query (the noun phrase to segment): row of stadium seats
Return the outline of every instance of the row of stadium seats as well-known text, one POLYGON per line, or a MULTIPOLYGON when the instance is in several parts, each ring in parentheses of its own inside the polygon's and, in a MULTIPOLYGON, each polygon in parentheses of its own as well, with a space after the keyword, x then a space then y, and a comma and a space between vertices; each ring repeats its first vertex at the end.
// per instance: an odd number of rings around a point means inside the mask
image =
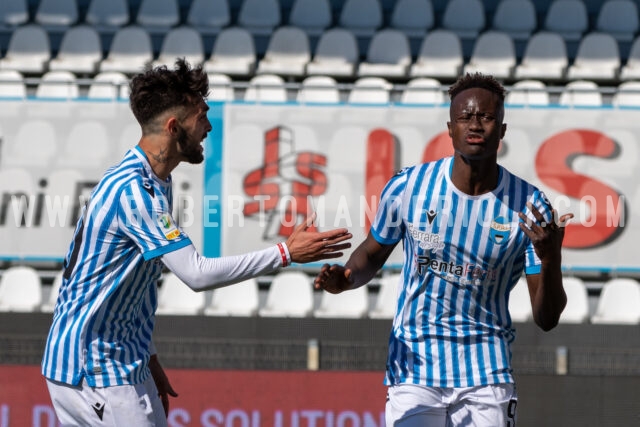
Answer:
POLYGON ((333 28, 322 32, 313 52, 307 35, 302 28, 293 26, 279 27, 270 34, 265 54, 258 60, 253 35, 242 27, 227 27, 219 33, 208 56, 200 33, 195 27, 183 26, 170 29, 164 36, 159 54, 154 54, 150 34, 141 26, 128 26, 117 31, 106 56, 97 30, 87 25, 71 27, 64 33, 59 51, 52 57, 48 35, 42 26, 26 25, 17 28, 12 34, 7 51, 0 61, 0 70, 13 70, 27 74, 41 74, 47 71, 66 71, 85 76, 92 76, 99 72, 115 71, 130 75, 139 72, 147 63, 172 65, 176 57, 184 57, 193 65, 202 64, 207 72, 224 74, 246 79, 256 74, 273 73, 292 79, 321 74, 343 79, 376 76, 397 80, 419 77, 429 77, 452 81, 462 72, 480 71, 490 73, 505 81, 520 80, 528 78, 557 82, 584 79, 610 83, 640 78, 640 37, 634 39, 627 59, 623 62, 616 38, 607 32, 590 32, 580 39, 575 58, 570 62, 565 41, 560 33, 543 31, 527 36, 523 57, 518 58, 513 37, 507 32, 491 30, 479 34, 473 44, 471 55, 466 62, 460 37, 452 30, 435 29, 421 37, 417 56, 412 54, 408 37, 400 30, 386 28, 373 33, 366 52, 360 52, 355 32, 342 28, 333 28))
MULTIPOLYGON (((396 294, 399 275, 391 273, 378 280, 379 289, 375 292, 364 286, 356 290, 337 295, 322 292, 319 303, 315 304, 312 277, 303 272, 292 270, 278 273, 271 279, 265 300, 261 301, 258 282, 254 279, 205 293, 197 293, 192 291, 170 272, 165 275, 159 290, 158 315, 197 315, 281 317, 392 318, 395 312, 396 294)), ((562 323, 627 324, 640 324, 640 285, 636 280, 627 278, 614 278, 603 284, 594 310, 590 309, 587 287, 581 279, 574 277, 564 277, 564 286, 569 299, 560 321, 562 323)), ((62 273, 57 274, 45 301, 42 281, 36 270, 26 266, 16 266, 6 269, 0 279, 0 311, 52 311, 61 281, 62 273)), ((526 281, 523 277, 511 292, 509 306, 512 322, 532 322, 531 305, 526 281)))
POLYGON ((591 30, 610 32, 621 40, 630 40, 639 29, 637 2, 630 0, 619 0, 603 2, 576 0, 511 0, 493 1, 467 0, 438 1, 426 0, 242 0, 128 0, 90 0, 86 12, 81 14, 76 0, 42 0, 36 2, 35 13, 31 20, 26 0, 4 0, 0 9, 0 25, 13 26, 33 22, 58 30, 80 23, 86 23, 102 31, 111 31, 129 24, 137 24, 154 31, 162 31, 183 24, 194 26, 204 33, 217 33, 222 28, 233 25, 244 27, 255 33, 268 34, 281 24, 300 26, 311 34, 318 34, 329 27, 336 26, 352 29, 365 36, 385 26, 402 30, 410 36, 423 36, 425 32, 437 26, 456 31, 461 37, 472 39, 481 31, 491 29, 510 32, 516 38, 526 39, 533 32, 541 29, 561 32, 566 39, 579 39, 583 33, 591 30), (233 6, 240 2, 238 13, 232 13, 233 6), (180 9, 186 9, 184 18, 180 9))
MULTIPOLYGON (((253 77, 248 82, 234 81, 230 76, 223 74, 209 74, 211 90, 209 101, 234 101, 276 103, 289 102, 331 104, 366 104, 441 105, 448 102, 447 87, 437 79, 425 77, 412 78, 406 84, 398 85, 380 77, 360 77, 351 84, 338 83, 332 76, 320 75, 307 77, 300 83, 286 83, 282 77, 274 74, 261 74, 253 77)), ((77 79, 74 74, 67 71, 50 71, 44 74, 31 95, 24 77, 17 71, 0 71, 0 99, 11 100, 33 99, 60 100, 85 99, 102 100, 127 100, 129 95, 128 76, 118 72, 101 72, 90 80, 77 79)), ((554 105, 570 107, 596 107, 610 104, 615 107, 640 107, 640 81, 624 81, 611 90, 599 86, 596 82, 582 79, 569 82, 562 86, 548 86, 541 80, 525 79, 515 82, 510 88, 505 103, 516 106, 543 106, 554 105)))

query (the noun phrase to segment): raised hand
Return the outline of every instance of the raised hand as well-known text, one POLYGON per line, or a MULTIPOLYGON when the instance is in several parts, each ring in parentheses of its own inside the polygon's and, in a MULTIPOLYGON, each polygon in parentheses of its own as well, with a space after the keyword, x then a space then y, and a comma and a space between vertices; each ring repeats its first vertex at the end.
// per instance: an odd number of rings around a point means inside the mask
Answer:
POLYGON ((543 261, 552 257, 560 256, 561 249, 566 223, 575 216, 571 213, 565 214, 556 221, 557 212, 553 208, 551 222, 547 223, 539 210, 534 207, 532 203, 528 202, 527 206, 531 211, 536 221, 532 221, 521 211, 518 216, 524 221, 519 224, 520 227, 530 239, 540 260, 543 261))
POLYGON ((351 247, 351 243, 342 243, 352 238, 352 234, 345 228, 331 230, 323 232, 313 232, 308 230, 315 220, 317 214, 313 213, 305 222, 297 227, 286 242, 291 258, 292 262, 299 263, 307 263, 327 259, 338 258, 343 255, 342 251, 351 247))

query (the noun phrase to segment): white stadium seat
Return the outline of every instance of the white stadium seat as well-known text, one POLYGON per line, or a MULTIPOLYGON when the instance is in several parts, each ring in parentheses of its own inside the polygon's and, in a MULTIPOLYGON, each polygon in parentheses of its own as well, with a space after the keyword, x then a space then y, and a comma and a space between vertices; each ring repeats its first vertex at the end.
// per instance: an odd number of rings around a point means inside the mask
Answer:
POLYGON ((149 32, 162 34, 166 32, 172 27, 176 25, 180 22, 180 15, 177 0, 141 0, 135 23, 145 28, 149 32))
POLYGON ((311 57, 308 36, 302 29, 291 26, 285 26, 277 28, 271 35, 264 57, 259 63, 256 72, 259 74, 274 74, 288 76, 303 76, 305 73, 305 68, 311 57))
POLYGON ((210 89, 210 93, 207 99, 211 101, 231 101, 235 100, 234 89, 232 86, 232 80, 228 75, 217 73, 212 74, 208 74, 209 83, 210 89))
POLYGON ((508 93, 505 99, 505 104, 525 106, 547 106, 550 102, 549 95, 545 83, 539 80, 528 80, 521 80, 516 82, 508 93))
POLYGON ((597 107, 602 106, 602 94, 599 92, 597 83, 585 80, 576 80, 566 84, 560 95, 559 101, 559 105, 572 107, 576 106, 581 107, 597 107))
POLYGON ((452 79, 457 77, 460 73, 464 62, 461 41, 457 34, 452 31, 446 30, 438 29, 430 32, 426 35, 423 41, 415 63, 410 67, 409 74, 412 77, 430 77, 438 79, 452 79))
POLYGON ((567 298, 567 304, 561 315, 559 322, 562 323, 583 323, 589 321, 589 305, 587 289, 584 283, 581 279, 574 277, 563 277, 563 285, 567 298))
POLYGON ((532 33, 537 28, 537 15, 534 3, 530 0, 512 0, 508 1, 503 1, 499 2, 493 15, 492 29, 506 33, 515 41, 521 41, 528 40, 532 33))
POLYGON ((41 26, 31 24, 19 27, 12 32, 4 58, 0 59, 0 70, 15 70, 24 73, 42 73, 46 71, 48 63, 51 57, 49 37, 47 33, 41 26))
POLYGON ((443 92, 441 89, 441 82, 432 78, 423 77, 421 78, 415 78, 409 81, 401 96, 401 103, 406 104, 421 105, 438 105, 445 102, 445 97, 443 92))
POLYGON ((566 48, 566 44, 564 40, 559 34, 547 31, 544 31, 533 34, 527 44, 520 64, 515 67, 514 77, 519 80, 526 79, 552 80, 554 81, 563 79, 569 62, 566 48))
POLYGON ((368 297, 367 284, 361 287, 338 294, 334 294, 327 292, 323 292, 321 297, 320 306, 314 312, 314 317, 321 318, 361 318, 366 317, 368 310, 368 297))
POLYGON ((364 77, 357 79, 348 96, 348 102, 352 104, 385 104, 389 102, 392 85, 384 79, 379 77, 364 77))
POLYGON ((588 80, 612 82, 617 80, 620 66, 620 58, 618 44, 615 38, 611 35, 606 33, 593 32, 584 36, 581 40, 573 64, 567 69, 567 79, 573 80, 584 79, 588 80))
POLYGON ((219 288, 213 290, 210 304, 204 310, 204 315, 217 316, 253 316, 257 314, 259 306, 259 291, 257 279, 249 279, 242 282, 219 288))
POLYGON ((567 41, 579 41, 585 31, 587 31, 589 23, 588 18, 588 13, 585 4, 582 0, 555 0, 550 6, 546 15, 543 27, 546 30, 557 33, 567 41))
POLYGON ((265 306, 259 310, 259 316, 266 317, 307 317, 313 314, 313 288, 311 278, 302 272, 296 271, 285 271, 279 273, 274 276, 269 289, 265 306))
POLYGON ((508 305, 510 317, 513 322, 524 322, 531 321, 533 317, 531 302, 526 278, 524 276, 519 279, 517 283, 511 291, 509 295, 509 300, 508 305))
POLYGON ((393 29, 384 29, 375 33, 370 42, 367 54, 366 61, 360 63, 358 70, 358 77, 371 76, 378 76, 388 78, 401 78, 406 76, 408 68, 411 62, 411 55, 409 43, 407 36, 401 31, 393 29))
POLYGON ((306 70, 308 75, 325 75, 335 77, 353 77, 355 73, 355 69, 359 56, 357 42, 353 33, 349 30, 338 28, 334 28, 328 30, 323 33, 318 41, 314 57, 308 65, 306 70))
POLYGON ((42 301, 42 285, 41 280, 37 272, 34 268, 25 266, 17 266, 6 269, 0 278, 0 312, 29 312, 38 311, 42 301))
POLYGON ((36 98, 67 99, 74 99, 79 97, 79 88, 77 84, 77 80, 74 74, 68 71, 47 71, 42 77, 35 94, 36 98))
POLYGON ((479 0, 450 0, 447 4, 442 17, 442 28, 455 32, 461 39, 468 40, 474 40, 486 25, 484 4, 479 0))
POLYGON ((638 5, 632 0, 609 0, 602 3, 601 9, 598 13, 594 30, 612 35, 617 41, 628 42, 632 41, 635 35, 640 28, 638 5))
POLYGON ((302 29, 310 36, 319 36, 327 28, 331 26, 333 18, 332 15, 331 5, 329 0, 294 0, 289 16, 288 24, 302 29))
POLYGON ((226 74, 232 76, 250 76, 254 72, 256 61, 256 54, 254 42, 252 35, 245 29, 237 27, 231 27, 222 30, 217 36, 213 46, 211 55, 203 64, 207 73, 215 73, 226 74))
POLYGON ((630 50, 627 60, 624 66, 622 66, 619 76, 620 80, 635 80, 640 79, 640 37, 637 37, 632 44, 630 50))
POLYGON ((279 26, 281 22, 281 12, 280 5, 278 0, 243 0, 238 16, 238 25, 246 29, 254 35, 267 36, 271 34, 275 28, 279 26))
POLYGON ((127 0, 91 0, 85 18, 85 22, 101 33, 115 33, 119 27, 127 25, 130 19, 130 14, 127 0))
POLYGON ((193 28, 186 26, 182 26, 170 29, 164 36, 160 52, 157 59, 153 62, 153 66, 166 65, 171 69, 175 63, 177 57, 183 58, 192 66, 198 66, 204 62, 204 50, 202 38, 199 32, 193 28))
POLYGON ((108 72, 103 72, 96 74, 89 88, 87 95, 88 99, 98 99, 109 100, 128 99, 130 90, 129 87, 129 78, 124 74, 119 72, 112 71, 108 72))
POLYGON ((40 0, 35 14, 34 21, 47 29, 65 29, 76 23, 78 20, 78 10, 76 0, 40 0))
POLYGON ((369 318, 385 318, 390 319, 394 317, 396 313, 397 299, 397 291, 399 284, 400 274, 388 274, 390 275, 383 276, 380 281, 380 286, 374 307, 373 306, 369 312, 369 318))
POLYGON ((591 322, 597 324, 640 324, 640 284, 636 281, 632 279, 622 278, 617 278, 609 280, 605 283, 601 291, 595 313, 591 318, 591 322))
POLYGON ((93 27, 83 25, 69 28, 64 34, 61 43, 57 56, 49 62, 49 70, 62 70, 82 74, 92 74, 96 72, 100 61, 102 60, 102 48, 99 34, 93 27))
POLYGON ((301 87, 297 95, 297 101, 300 103, 340 103, 340 96, 336 80, 328 76, 317 76, 311 76, 304 79, 301 87))
POLYGON ((205 296, 204 292, 195 292, 185 284, 173 273, 165 274, 161 285, 158 291, 158 306, 156 312, 159 315, 192 315, 201 314, 204 309, 205 303, 205 296))
POLYGON ((29 13, 27 5, 27 0, 3 0, 0 4, 0 28, 6 27, 7 28, 13 28, 27 23, 29 19, 29 13))
POLYGON ((376 30, 382 26, 383 22, 382 8, 379 0, 346 0, 343 4, 339 17, 339 26, 349 30, 357 37, 372 37, 376 30))
POLYGON ((287 102, 287 97, 286 90, 284 86, 284 80, 279 76, 271 74, 262 74, 254 77, 250 80, 249 85, 244 96, 244 100, 248 102, 287 102))
POLYGON ((496 31, 488 31, 481 34, 478 38, 474 46, 470 60, 464 68, 464 73, 470 73, 479 72, 492 75, 498 79, 506 79, 510 78, 516 65, 515 47, 513 41, 509 35, 505 33, 496 31))
POLYGON ((26 84, 25 84, 23 75, 19 72, 14 70, 0 70, 0 98, 9 98, 22 99, 26 98, 27 94, 26 84))
POLYGON ((127 74, 133 74, 141 72, 144 68, 145 64, 153 59, 153 54, 150 34, 143 28, 136 26, 130 26, 119 29, 114 35, 107 58, 102 61, 99 68, 100 72, 109 71, 115 71, 127 74))
POLYGON ((431 0, 399 0, 395 2, 391 15, 390 22, 390 27, 402 31, 407 37, 423 39, 427 31, 431 30, 435 23, 433 7, 431 0))
POLYGON ((640 107, 640 81, 627 81, 620 84, 617 89, 616 93, 612 96, 612 105, 615 107, 640 107))
POLYGON ((186 23, 203 35, 211 35, 218 34, 222 29, 230 24, 231 18, 229 4, 228 0, 193 0, 189 8, 189 11, 186 19, 186 23))

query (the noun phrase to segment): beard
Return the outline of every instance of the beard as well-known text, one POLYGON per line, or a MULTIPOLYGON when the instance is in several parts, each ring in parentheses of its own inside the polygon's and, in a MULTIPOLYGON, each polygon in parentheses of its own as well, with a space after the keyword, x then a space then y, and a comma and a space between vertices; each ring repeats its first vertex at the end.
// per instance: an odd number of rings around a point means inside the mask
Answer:
POLYGON ((201 150, 199 141, 198 143, 190 139, 186 131, 182 126, 178 126, 178 133, 177 138, 178 146, 180 153, 185 159, 189 163, 194 164, 198 164, 203 162, 204 158, 203 153, 201 150))

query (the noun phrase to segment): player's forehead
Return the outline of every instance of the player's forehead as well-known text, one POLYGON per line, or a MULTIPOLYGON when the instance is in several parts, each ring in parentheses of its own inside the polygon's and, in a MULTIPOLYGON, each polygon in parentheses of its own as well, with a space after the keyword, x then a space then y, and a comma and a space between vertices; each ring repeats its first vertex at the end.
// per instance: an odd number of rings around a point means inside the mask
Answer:
POLYGON ((451 106, 451 112, 454 114, 460 114, 466 112, 478 112, 478 111, 495 113, 499 110, 501 103, 498 95, 487 89, 478 87, 464 89, 453 99, 451 106))

